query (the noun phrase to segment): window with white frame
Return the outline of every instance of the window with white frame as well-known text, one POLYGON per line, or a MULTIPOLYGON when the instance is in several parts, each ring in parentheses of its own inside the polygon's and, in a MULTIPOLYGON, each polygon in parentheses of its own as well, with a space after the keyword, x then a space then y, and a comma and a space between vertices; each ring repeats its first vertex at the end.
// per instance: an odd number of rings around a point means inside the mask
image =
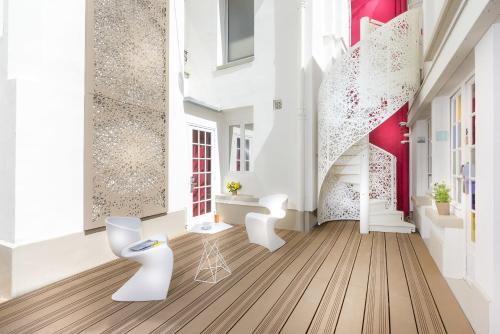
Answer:
POLYGON ((457 207, 460 207, 461 202, 463 182, 462 173, 462 97, 461 92, 457 92, 451 99, 450 104, 451 108, 450 119, 451 127, 450 131, 451 135, 451 180, 452 200, 457 207))
POLYGON ((226 62, 231 62, 250 57, 254 55, 254 0, 225 0, 226 24, 226 62))
POLYGON ((253 170, 252 152, 254 136, 253 124, 240 124, 238 125, 231 125, 229 128, 230 156, 230 172, 247 172, 253 170))

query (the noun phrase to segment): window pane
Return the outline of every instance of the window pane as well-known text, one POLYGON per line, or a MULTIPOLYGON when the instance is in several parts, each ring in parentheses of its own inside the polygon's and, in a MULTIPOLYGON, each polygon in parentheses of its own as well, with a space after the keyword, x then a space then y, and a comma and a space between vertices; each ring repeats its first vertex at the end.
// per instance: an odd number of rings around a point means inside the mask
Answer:
POLYGON ((201 202, 200 205, 200 215, 206 214, 205 213, 205 202, 201 202))
POLYGON ((246 171, 250 171, 252 167, 252 145, 254 138, 254 125, 252 124, 245 124, 245 161, 246 159, 245 169, 246 171))
POLYGON ((209 146, 206 147, 206 152, 205 157, 207 158, 211 158, 211 147, 209 146))
POLYGON ((198 143, 198 132, 197 130, 193 130, 192 135, 193 139, 192 137, 192 142, 194 143, 198 143))
POLYGON ((201 146, 199 147, 200 151, 200 158, 205 158, 205 146, 201 146))
POLYGON ((254 55, 254 0, 227 0, 227 51, 228 61, 233 61, 254 55))
POLYGON ((237 153, 239 150, 239 145, 238 145, 240 138, 241 134, 240 127, 239 125, 234 125, 229 127, 229 131, 230 153, 230 170, 234 172, 235 171, 240 171, 237 167, 237 153))

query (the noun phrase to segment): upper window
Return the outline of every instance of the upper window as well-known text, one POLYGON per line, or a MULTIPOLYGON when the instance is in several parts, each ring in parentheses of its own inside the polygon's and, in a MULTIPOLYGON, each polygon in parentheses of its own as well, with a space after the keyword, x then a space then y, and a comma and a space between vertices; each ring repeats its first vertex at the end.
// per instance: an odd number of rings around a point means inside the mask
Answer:
POLYGON ((254 55, 254 0, 226 0, 227 44, 227 57, 226 55, 227 62, 230 62, 249 57, 254 55))

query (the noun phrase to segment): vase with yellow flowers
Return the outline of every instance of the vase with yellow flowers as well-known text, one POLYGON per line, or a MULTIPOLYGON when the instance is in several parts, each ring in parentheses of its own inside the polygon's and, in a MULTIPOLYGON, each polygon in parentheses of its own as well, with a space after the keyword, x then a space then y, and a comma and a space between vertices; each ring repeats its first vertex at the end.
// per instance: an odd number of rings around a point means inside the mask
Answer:
POLYGON ((239 189, 241 189, 241 185, 240 183, 235 181, 231 181, 226 183, 226 189, 234 196, 236 196, 239 189))

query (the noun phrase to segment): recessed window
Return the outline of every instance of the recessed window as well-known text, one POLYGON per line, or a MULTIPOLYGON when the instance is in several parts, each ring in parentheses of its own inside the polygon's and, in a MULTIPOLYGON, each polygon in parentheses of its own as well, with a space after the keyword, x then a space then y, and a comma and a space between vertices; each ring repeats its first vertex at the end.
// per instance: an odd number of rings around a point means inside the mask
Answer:
POLYGON ((247 172, 253 170, 252 153, 253 143, 254 137, 253 124, 245 124, 241 125, 231 125, 229 128, 230 156, 230 168, 231 172, 247 172))
POLYGON ((227 38, 226 43, 226 56, 227 62, 231 62, 252 56, 254 55, 254 0, 226 0, 226 21, 227 27, 226 32, 227 38))

